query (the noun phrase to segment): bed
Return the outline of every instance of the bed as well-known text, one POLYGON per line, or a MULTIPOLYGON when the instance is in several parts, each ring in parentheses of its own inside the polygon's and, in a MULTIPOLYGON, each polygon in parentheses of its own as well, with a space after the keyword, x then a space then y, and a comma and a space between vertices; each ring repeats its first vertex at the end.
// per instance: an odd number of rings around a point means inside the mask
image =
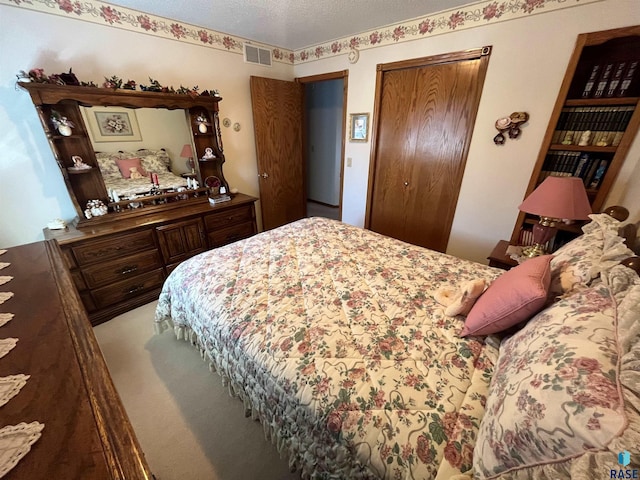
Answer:
POLYGON ((150 174, 157 174, 158 188, 163 190, 176 189, 187 186, 187 180, 171 172, 171 160, 167 152, 163 149, 156 150, 140 149, 134 152, 96 152, 97 162, 108 192, 111 197, 114 190, 119 198, 129 198, 136 195, 148 194, 152 186, 150 174), (132 168, 137 174, 132 175, 132 168))
POLYGON ((639 382, 640 283, 637 273, 619 263, 632 253, 617 234, 619 222, 605 215, 594 215, 584 234, 553 255, 529 260, 507 272, 415 246, 333 220, 318 218, 304 219, 200 255, 180 264, 166 280, 157 305, 155 327, 158 333, 168 330, 196 345, 233 394, 243 399, 247 414, 261 421, 265 434, 303 478, 344 479, 596 478, 593 472, 634 467, 640 443, 639 382), (631 451, 631 463, 623 467, 617 461, 618 451, 631 451), (486 285, 474 295, 470 286, 486 285))

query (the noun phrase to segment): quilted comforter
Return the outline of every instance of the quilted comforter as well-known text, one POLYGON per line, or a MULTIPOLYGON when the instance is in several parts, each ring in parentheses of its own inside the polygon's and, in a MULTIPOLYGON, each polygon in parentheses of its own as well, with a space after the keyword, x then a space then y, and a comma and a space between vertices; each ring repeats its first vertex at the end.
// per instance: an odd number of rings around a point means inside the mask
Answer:
POLYGON ((451 479, 471 471, 473 450, 498 350, 483 338, 459 338, 464 317, 446 317, 433 296, 439 287, 481 278, 491 281, 499 275, 499 270, 391 239, 363 229, 327 219, 311 217, 199 255, 179 265, 167 279, 159 299, 155 322, 157 332, 173 327, 176 335, 194 342, 253 415, 261 420, 267 437, 289 456, 291 466, 301 470, 303 478, 451 479))

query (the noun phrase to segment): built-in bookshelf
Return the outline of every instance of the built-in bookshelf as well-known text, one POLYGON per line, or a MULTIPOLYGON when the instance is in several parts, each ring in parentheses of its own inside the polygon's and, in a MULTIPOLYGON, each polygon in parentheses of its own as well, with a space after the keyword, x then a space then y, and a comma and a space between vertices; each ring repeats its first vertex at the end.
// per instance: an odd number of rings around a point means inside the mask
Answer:
MULTIPOLYGON (((548 176, 576 176, 583 180, 593 212, 601 212, 610 190, 626 158, 627 153, 640 125, 640 113, 638 107, 640 92, 640 25, 579 35, 551 116, 545 136, 524 197, 528 195, 548 176)), ((514 244, 526 245, 532 240, 531 229, 539 218, 520 212, 510 242, 514 244)), ((581 233, 581 223, 559 223, 559 232, 549 247, 552 251, 581 233)))

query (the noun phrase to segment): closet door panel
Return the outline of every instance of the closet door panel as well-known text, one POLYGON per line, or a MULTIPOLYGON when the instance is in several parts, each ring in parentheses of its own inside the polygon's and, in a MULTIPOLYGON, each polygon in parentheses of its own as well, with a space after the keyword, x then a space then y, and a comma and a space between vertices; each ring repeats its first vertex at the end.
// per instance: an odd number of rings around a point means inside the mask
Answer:
POLYGON ((409 180, 405 173, 405 164, 413 155, 415 150, 412 120, 408 114, 405 107, 414 103, 416 70, 400 70, 385 74, 380 111, 380 124, 378 140, 378 161, 375 166, 375 179, 372 204, 373 208, 370 228, 379 233, 397 238, 404 237, 407 220, 405 211, 406 193, 411 184, 404 185, 409 180))
POLYGON ((446 250, 457 202, 486 68, 490 46, 481 49, 378 66, 378 76, 373 155, 371 168, 366 225, 371 230, 415 244, 440 251, 446 250))
POLYGON ((412 193, 406 203, 406 213, 410 219, 405 229, 405 240, 441 251, 446 250, 465 167, 467 145, 465 141, 469 132, 473 130, 474 117, 469 114, 469 107, 477 93, 477 76, 479 61, 474 60, 430 66, 418 69, 416 85, 416 99, 409 114, 415 138, 413 155, 408 155, 404 172, 406 177, 412 179, 412 193))

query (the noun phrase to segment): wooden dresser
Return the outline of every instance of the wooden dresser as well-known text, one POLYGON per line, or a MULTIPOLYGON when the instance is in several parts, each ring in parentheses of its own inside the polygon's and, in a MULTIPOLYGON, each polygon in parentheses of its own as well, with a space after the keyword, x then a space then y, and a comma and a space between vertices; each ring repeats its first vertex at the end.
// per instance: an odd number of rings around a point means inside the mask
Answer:
POLYGON ((0 338, 19 338, 17 345, 0 360, 0 376, 23 374, 30 375, 26 385, 0 409, 1 427, 37 421, 45 425, 41 437, 32 445, 31 449, 4 478, 8 480, 62 479, 95 480, 109 479, 132 480, 152 479, 151 474, 120 399, 115 389, 84 309, 76 292, 56 241, 45 241, 11 248, 0 257, 0 261, 10 263, 0 274, 15 277, 1 287, 0 291, 13 292, 14 296, 0 305, 0 312, 13 313, 15 317, 0 329, 0 338))
POLYGON ((176 201, 176 206, 143 216, 107 215, 118 220, 80 228, 68 228, 64 230, 45 230, 45 239, 54 239, 60 244, 66 263, 92 324, 96 325, 157 298, 166 277, 179 263, 196 254, 254 235, 257 231, 254 202, 258 199, 239 193, 230 201, 211 206, 206 199, 184 205, 176 201))

